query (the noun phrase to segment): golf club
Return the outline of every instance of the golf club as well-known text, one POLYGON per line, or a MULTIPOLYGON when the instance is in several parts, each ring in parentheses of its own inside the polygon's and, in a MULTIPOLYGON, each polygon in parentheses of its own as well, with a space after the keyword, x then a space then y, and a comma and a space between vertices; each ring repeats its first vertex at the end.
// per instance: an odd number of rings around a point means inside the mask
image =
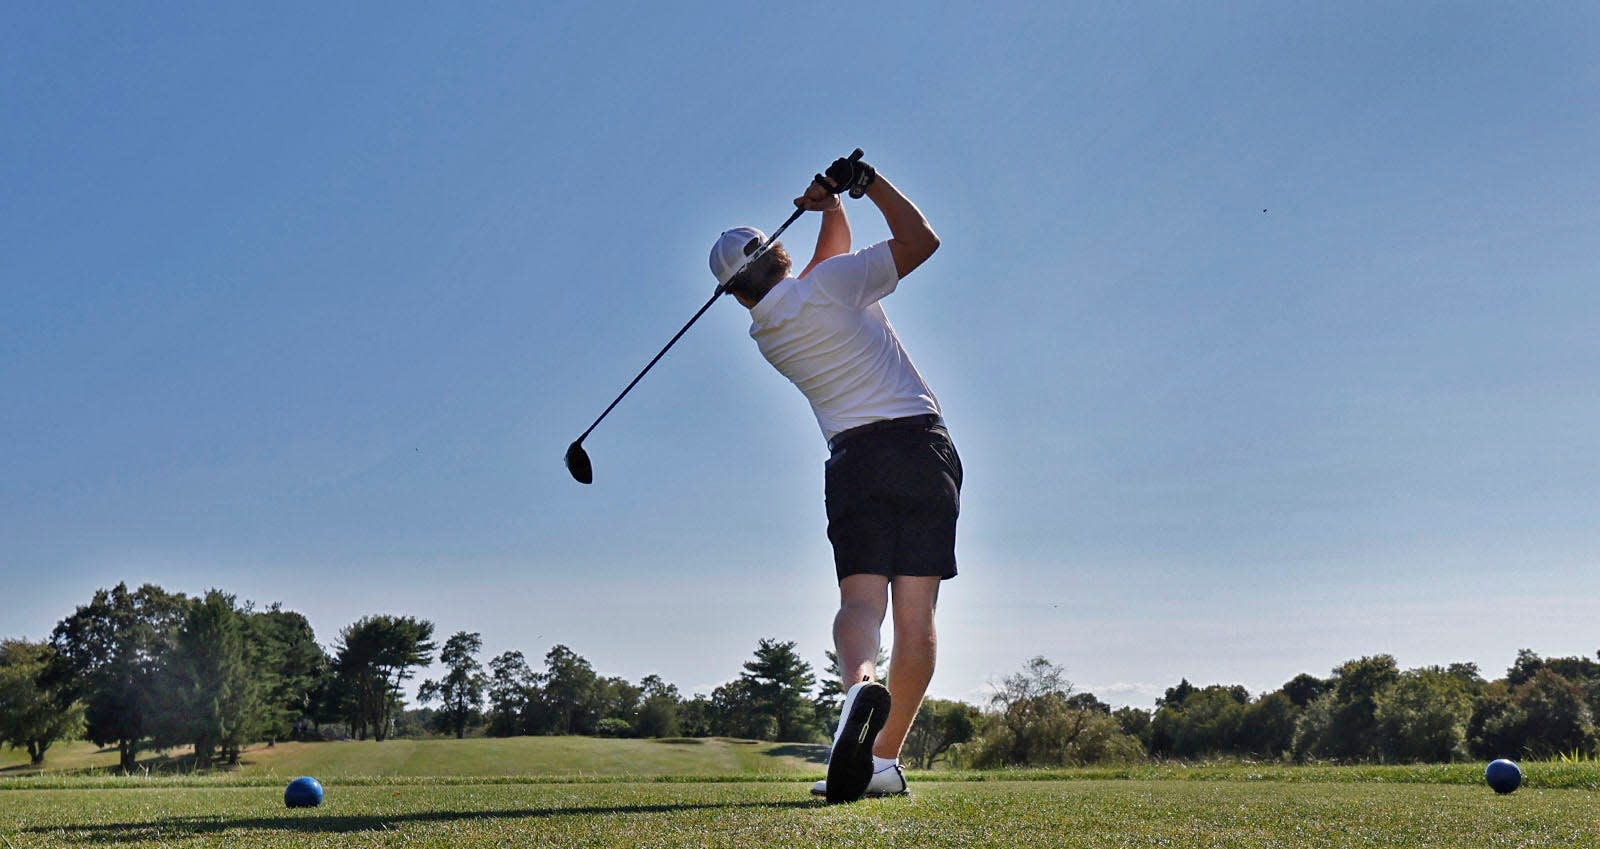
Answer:
MULTIPOLYGON (((565 464, 575 480, 584 484, 591 484, 594 479, 591 460, 582 446, 583 441, 643 377, 688 330, 726 291, 726 284, 719 284, 711 297, 633 379, 589 427, 568 448, 565 455, 565 464)), ((735 276, 768 251, 785 229, 803 214, 804 208, 797 208, 741 266, 735 276)), ((858 160, 865 154, 858 147, 848 158, 853 161, 858 160)))

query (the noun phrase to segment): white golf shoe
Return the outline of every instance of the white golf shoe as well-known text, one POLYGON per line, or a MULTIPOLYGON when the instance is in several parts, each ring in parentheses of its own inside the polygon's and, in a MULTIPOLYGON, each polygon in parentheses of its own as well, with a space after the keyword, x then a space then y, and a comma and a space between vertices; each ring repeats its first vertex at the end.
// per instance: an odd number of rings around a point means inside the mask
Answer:
MULTIPOLYGON (((870 798, 909 795, 909 789, 903 771, 899 763, 873 774, 867 785, 863 795, 870 798)), ((827 797, 827 781, 817 781, 811 788, 811 794, 815 796, 827 797)))
POLYGON ((830 803, 855 801, 863 796, 874 776, 872 754, 872 747, 888 716, 890 705, 890 692, 880 684, 869 680, 853 685, 847 692, 841 711, 841 718, 830 753, 826 781, 822 783, 824 794, 830 803))

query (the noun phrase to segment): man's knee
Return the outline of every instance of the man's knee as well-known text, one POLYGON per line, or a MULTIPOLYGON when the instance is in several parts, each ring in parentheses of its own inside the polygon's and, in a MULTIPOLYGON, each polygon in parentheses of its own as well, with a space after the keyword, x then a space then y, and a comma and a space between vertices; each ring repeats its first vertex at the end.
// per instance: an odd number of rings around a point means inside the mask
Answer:
POLYGON ((931 654, 937 646, 936 632, 931 621, 922 621, 906 622, 896 618, 894 625, 894 645, 897 650, 902 647, 920 654, 931 654))
POLYGON ((886 609, 884 605, 867 599, 855 599, 847 598, 840 601, 839 615, 850 619, 869 622, 881 625, 886 617, 886 609))
POLYGON ((874 575, 852 575, 840 582, 840 612, 853 616, 866 616, 875 617, 880 624, 887 612, 888 596, 888 582, 885 577, 874 575))
POLYGON ((920 655, 931 655, 935 649, 937 640, 932 609, 905 610, 897 605, 893 619, 893 638, 896 651, 905 650, 920 655))

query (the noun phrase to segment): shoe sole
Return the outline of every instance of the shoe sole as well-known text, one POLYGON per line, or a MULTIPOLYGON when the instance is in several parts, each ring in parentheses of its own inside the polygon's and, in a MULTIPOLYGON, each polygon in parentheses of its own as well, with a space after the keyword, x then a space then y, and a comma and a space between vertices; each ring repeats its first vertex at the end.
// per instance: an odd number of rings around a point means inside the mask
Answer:
MULTIPOLYGON (((890 792, 864 792, 862 798, 883 798, 902 797, 911 795, 909 789, 890 792)), ((826 793, 812 790, 811 795, 819 797, 825 797, 826 793)))
POLYGON ((890 705, 890 694, 886 688, 877 684, 860 689, 829 758, 825 798, 830 803, 851 802, 862 798, 872 777, 872 748, 878 733, 886 722, 890 705))

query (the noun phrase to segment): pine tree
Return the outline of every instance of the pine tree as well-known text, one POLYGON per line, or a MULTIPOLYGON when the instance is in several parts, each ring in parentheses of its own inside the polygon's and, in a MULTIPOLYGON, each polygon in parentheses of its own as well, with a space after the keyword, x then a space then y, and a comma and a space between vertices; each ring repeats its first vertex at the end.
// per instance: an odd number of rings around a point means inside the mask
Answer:
POLYGON ((482 650, 481 634, 464 632, 457 633, 446 641, 440 659, 450 671, 441 681, 428 680, 424 682, 419 691, 419 701, 425 705, 437 699, 443 704, 439 713, 440 722, 459 739, 464 738, 466 727, 481 716, 487 680, 475 655, 482 650))
POLYGON ((291 738, 304 723, 314 719, 318 690, 329 670, 330 660, 316 640, 312 627, 302 614, 284 610, 276 603, 266 610, 247 615, 250 662, 261 682, 264 705, 261 735, 271 745, 278 740, 291 738))
POLYGON ((777 741, 808 741, 819 735, 815 708, 810 699, 816 680, 810 665, 799 657, 794 641, 781 642, 771 639, 760 639, 753 660, 744 663, 745 672, 740 676, 749 684, 753 711, 772 718, 777 741))
POLYGON ((409 617, 379 615, 363 618, 342 631, 335 667, 347 719, 354 734, 363 740, 369 732, 380 743, 389 736, 394 717, 401 705, 402 684, 414 676, 414 670, 432 662, 434 645, 431 641, 434 625, 430 622, 409 617))

